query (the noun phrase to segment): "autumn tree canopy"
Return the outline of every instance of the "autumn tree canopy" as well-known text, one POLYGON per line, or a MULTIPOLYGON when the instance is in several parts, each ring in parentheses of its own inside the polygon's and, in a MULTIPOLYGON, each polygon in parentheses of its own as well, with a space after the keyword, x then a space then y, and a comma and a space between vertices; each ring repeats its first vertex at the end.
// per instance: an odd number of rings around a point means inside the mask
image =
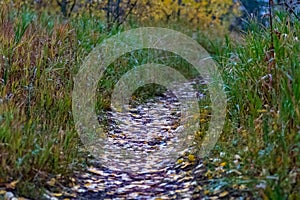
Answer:
POLYGON ((18 7, 26 5, 38 9, 47 9, 53 12, 60 12, 66 16, 88 14, 96 17, 100 17, 107 21, 107 23, 123 23, 130 15, 136 20, 141 22, 148 21, 162 21, 168 23, 176 21, 180 21, 203 28, 211 27, 220 29, 221 28, 227 28, 233 18, 239 14, 240 5, 233 0, 3 0, 2 3, 10 4, 18 7))

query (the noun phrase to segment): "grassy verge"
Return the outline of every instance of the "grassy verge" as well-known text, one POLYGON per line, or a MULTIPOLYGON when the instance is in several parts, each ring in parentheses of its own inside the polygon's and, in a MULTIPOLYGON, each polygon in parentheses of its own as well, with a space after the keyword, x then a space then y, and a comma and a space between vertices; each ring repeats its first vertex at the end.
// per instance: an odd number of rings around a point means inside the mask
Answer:
POLYGON ((5 185, 14 182, 19 182, 11 187, 16 188, 20 194, 29 197, 37 197, 37 193, 43 192, 36 189, 34 195, 31 189, 34 185, 38 186, 60 174, 66 177, 80 160, 77 148, 80 144, 72 119, 71 104, 72 78, 76 71, 76 67, 81 61, 81 55, 88 51, 86 47, 77 43, 78 39, 84 40, 84 44, 90 42, 82 35, 76 33, 71 23, 63 23, 60 18, 43 13, 37 13, 24 9, 19 11, 8 8, 1 8, 0 31, 0 124, 0 155, 1 161, 0 182, 5 185))
POLYGON ((298 40, 300 31, 300 25, 298 21, 291 24, 290 18, 282 13, 278 13, 275 18, 275 22, 274 27, 277 32, 274 36, 274 41, 275 59, 270 60, 268 56, 271 38, 269 29, 261 26, 254 22, 249 22, 250 30, 244 34, 244 43, 241 45, 237 45, 233 42, 228 40, 222 49, 216 48, 219 50, 215 58, 220 65, 220 69, 223 73, 223 78, 227 92, 228 100, 228 114, 227 123, 225 127, 223 137, 218 146, 229 155, 240 155, 243 161, 237 165, 229 161, 230 168, 235 168, 243 172, 249 179, 253 180, 256 184, 252 185, 252 189, 257 190, 261 196, 271 199, 299 199, 300 183, 299 171, 300 161, 299 153, 300 149, 300 117, 299 113, 300 99, 300 76, 299 63, 300 44, 298 40))

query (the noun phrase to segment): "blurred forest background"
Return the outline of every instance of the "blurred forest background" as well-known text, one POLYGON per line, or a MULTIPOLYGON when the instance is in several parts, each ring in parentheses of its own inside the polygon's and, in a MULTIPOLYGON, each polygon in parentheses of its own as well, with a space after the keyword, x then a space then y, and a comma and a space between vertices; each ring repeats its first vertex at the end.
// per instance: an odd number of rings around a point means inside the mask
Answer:
MULTIPOLYGON (((124 21, 137 23, 151 25, 149 22, 154 22, 157 26, 157 22, 170 23, 179 22, 187 25, 191 28, 195 29, 199 28, 203 30, 207 29, 214 30, 213 32, 228 33, 228 31, 244 29, 246 28, 245 22, 250 18, 255 19, 265 24, 269 21, 267 16, 269 5, 269 0, 226 0, 222 1, 214 0, 160 0, 156 1, 152 0, 1 0, 0 3, 2 6, 6 5, 19 9, 24 7, 39 11, 44 10, 52 14, 60 14, 67 18, 68 17, 87 15, 91 17, 97 17, 103 20, 108 28, 112 26, 118 26, 126 22, 124 21)), ((277 10, 285 10, 298 16, 299 8, 299 2, 295 0, 288 1, 286 0, 280 0, 276 1, 272 1, 272 7, 277 10)))
MULTIPOLYGON (((160 0, 156 1, 150 0, 47 0, 1 0, 0 2, 2 6, 9 5, 18 9, 24 7, 37 10, 46 10, 50 13, 55 14, 61 14, 66 17, 86 15, 93 17, 98 17, 106 21, 108 26, 115 24, 119 25, 133 18, 140 23, 152 21, 162 21, 168 23, 179 21, 188 24, 193 27, 207 28, 210 27, 216 28, 220 31, 225 28, 239 26, 242 22, 241 17, 245 20, 250 17, 255 17, 260 20, 267 13, 268 7, 268 0, 226 0, 222 1, 214 0, 160 0)), ((297 1, 286 1, 282 0, 276 3, 279 7, 286 8, 296 11, 297 1)))

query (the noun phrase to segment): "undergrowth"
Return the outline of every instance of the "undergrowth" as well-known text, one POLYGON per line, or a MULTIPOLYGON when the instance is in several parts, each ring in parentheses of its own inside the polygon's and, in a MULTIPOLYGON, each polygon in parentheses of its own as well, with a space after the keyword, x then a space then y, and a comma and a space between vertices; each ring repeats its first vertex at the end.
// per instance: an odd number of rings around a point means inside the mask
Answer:
POLYGON ((269 57, 270 50, 271 36, 269 28, 265 27, 254 21, 248 23, 249 29, 243 35, 244 40, 242 44, 236 43, 228 39, 222 48, 216 47, 215 59, 219 64, 222 72, 228 99, 228 116, 223 137, 218 144, 230 155, 239 154, 244 161, 237 166, 232 162, 232 167, 242 171, 248 178, 262 183, 251 186, 253 190, 258 190, 261 196, 271 199, 299 199, 300 183, 299 171, 300 161, 300 117, 299 113, 300 99, 300 72, 299 68, 300 50, 299 34, 300 30, 300 23, 296 21, 292 22, 290 16, 283 13, 277 13, 274 17, 274 32, 273 36, 275 57, 269 57))

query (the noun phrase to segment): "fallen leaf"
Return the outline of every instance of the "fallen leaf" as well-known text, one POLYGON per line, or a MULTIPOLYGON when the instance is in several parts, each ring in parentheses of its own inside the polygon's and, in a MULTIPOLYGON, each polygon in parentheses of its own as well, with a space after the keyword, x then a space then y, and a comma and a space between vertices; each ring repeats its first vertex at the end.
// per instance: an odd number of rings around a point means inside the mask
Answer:
POLYGON ((200 123, 205 123, 206 121, 206 119, 200 119, 200 123))
POLYGON ((14 181, 8 184, 6 184, 6 188, 13 189, 15 189, 16 186, 19 181, 20 180, 15 180, 17 181, 14 181))
POLYGON ((265 109, 260 109, 262 110, 257 110, 258 113, 266 113, 268 111, 265 109))
POLYGON ((228 195, 230 193, 227 191, 225 191, 221 193, 220 192, 219 197, 224 197, 228 195))
POLYGON ((196 160, 194 155, 190 154, 188 157, 188 159, 190 162, 194 162, 196 160))
POLYGON ((176 163, 180 164, 184 161, 183 160, 182 158, 176 161, 178 162, 176 163))
POLYGON ((71 193, 65 192, 62 194, 66 197, 71 197, 76 198, 77 197, 76 193, 71 193))
POLYGON ((62 196, 64 194, 60 193, 51 193, 51 196, 58 197, 62 196))
POLYGON ((76 182, 75 178, 71 178, 69 179, 73 182, 76 182))
POLYGON ((56 180, 55 178, 51 178, 49 182, 48 180, 47 183, 49 186, 55 186, 56 180))
POLYGON ((90 183, 87 183, 83 185, 88 188, 89 187, 93 184, 90 183))
POLYGON ((94 167, 90 167, 89 169, 88 167, 88 171, 95 174, 99 175, 103 175, 103 173, 95 168, 94 167))
POLYGON ((241 185, 240 184, 239 189, 245 189, 247 187, 245 185, 241 185))

